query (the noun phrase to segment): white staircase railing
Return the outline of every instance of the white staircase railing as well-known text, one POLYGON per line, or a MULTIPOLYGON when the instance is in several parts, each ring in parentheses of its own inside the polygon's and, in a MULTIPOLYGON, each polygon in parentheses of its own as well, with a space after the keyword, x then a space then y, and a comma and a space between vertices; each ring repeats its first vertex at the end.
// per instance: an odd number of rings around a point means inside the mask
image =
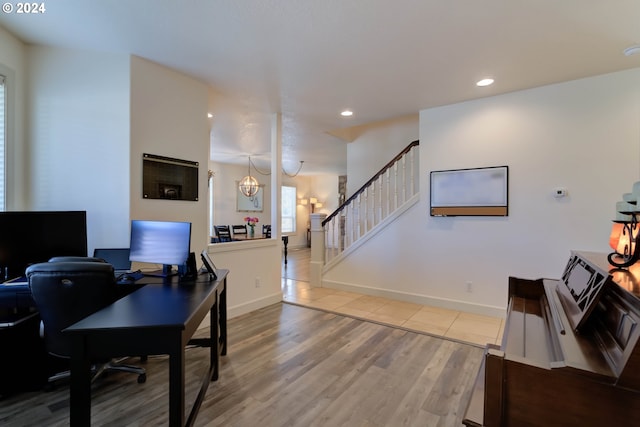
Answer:
POLYGON ((376 174, 333 213, 321 222, 324 233, 324 264, 338 256, 399 208, 419 191, 419 141, 414 141, 376 174))

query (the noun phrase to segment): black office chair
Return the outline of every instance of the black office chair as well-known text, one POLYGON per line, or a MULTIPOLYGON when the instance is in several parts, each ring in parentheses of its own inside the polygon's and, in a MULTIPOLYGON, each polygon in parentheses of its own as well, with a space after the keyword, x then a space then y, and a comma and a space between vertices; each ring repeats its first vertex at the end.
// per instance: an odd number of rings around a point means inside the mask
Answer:
POLYGON ((71 256, 57 256, 49 259, 48 262, 100 262, 104 263, 107 262, 103 259, 98 257, 93 257, 71 256))
POLYGON ((262 226, 262 234, 267 238, 271 238, 271 225, 269 224, 265 224, 263 225, 262 226))
MULTIPOLYGON (((97 262, 106 263, 111 264, 115 271, 115 266, 108 261, 103 258, 95 256, 92 257, 72 256, 58 256, 50 258, 48 262, 97 262)), ((119 299, 125 296, 138 289, 140 286, 133 283, 128 283, 126 284, 117 284, 117 290, 116 299, 119 299)), ((147 360, 147 356, 142 356, 141 358, 142 362, 147 360)), ((131 263, 127 264, 128 269, 130 268, 130 264, 131 263)), ((128 249, 125 250, 128 252, 128 249)))
MULTIPOLYGON (((66 328, 93 313, 111 304, 116 300, 117 292, 113 268, 109 263, 101 262, 57 261, 40 263, 29 266, 26 271, 30 289, 44 326, 44 340, 47 351, 52 355, 60 358, 69 359, 71 354, 71 337, 61 332, 66 328)), ((96 360, 92 381, 99 377, 104 371, 123 371, 137 374, 139 383, 146 382, 146 374, 143 368, 121 364, 108 359, 96 360)), ((49 384, 69 376, 69 370, 49 377, 49 384)))
POLYGON ((214 226, 215 233, 217 238, 218 242, 231 242, 232 240, 230 229, 228 225, 222 225, 220 226, 214 226))
POLYGON ((248 233, 247 232, 247 227, 246 223, 241 225, 232 225, 232 230, 233 236, 239 235, 242 237, 246 237, 248 233))

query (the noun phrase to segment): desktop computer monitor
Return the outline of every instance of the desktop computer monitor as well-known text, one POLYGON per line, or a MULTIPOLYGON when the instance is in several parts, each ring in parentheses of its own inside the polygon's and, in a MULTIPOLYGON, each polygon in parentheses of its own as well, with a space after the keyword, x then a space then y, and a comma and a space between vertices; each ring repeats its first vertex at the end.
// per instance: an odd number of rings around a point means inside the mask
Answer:
POLYGON ((57 256, 87 256, 87 228, 86 211, 9 211, 0 213, 0 282, 17 278, 24 276, 25 270, 30 264, 46 262, 51 258, 57 256))
POLYGON ((182 266, 187 262, 190 252, 191 222, 132 220, 131 227, 130 252, 130 261, 158 264, 163 264, 163 270, 155 272, 145 272, 145 275, 164 276, 175 274, 171 266, 182 266))

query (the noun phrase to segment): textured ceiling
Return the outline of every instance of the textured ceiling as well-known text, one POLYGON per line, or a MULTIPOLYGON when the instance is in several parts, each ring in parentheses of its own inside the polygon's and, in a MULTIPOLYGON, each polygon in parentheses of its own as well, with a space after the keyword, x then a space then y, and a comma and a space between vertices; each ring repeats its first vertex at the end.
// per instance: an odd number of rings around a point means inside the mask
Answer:
POLYGON ((640 66, 640 55, 626 57, 622 53, 626 47, 640 43, 640 0, 541 0, 519 1, 495 0, 276 0, 57 0, 45 2, 46 13, 39 15, 0 14, 0 24, 27 43, 133 54, 184 72, 210 84, 216 95, 212 111, 212 155, 215 160, 245 164, 247 153, 255 156, 257 163, 269 157, 270 115, 281 112, 283 120, 283 163, 288 170, 295 169, 300 159, 305 161, 304 173, 346 173, 345 142, 328 132, 415 113, 426 108, 640 66), (478 89, 473 83, 485 76, 495 77, 495 85, 478 89), (338 113, 347 107, 355 112, 351 118, 342 118, 338 113))

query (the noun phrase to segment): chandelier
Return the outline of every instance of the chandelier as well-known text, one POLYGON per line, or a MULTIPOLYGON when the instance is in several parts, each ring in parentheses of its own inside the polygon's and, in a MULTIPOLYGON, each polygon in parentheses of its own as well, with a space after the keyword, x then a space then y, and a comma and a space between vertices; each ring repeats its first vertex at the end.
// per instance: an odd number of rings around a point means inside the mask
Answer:
POLYGON ((259 189, 259 184, 257 180, 251 176, 251 161, 249 155, 248 171, 248 175, 243 178, 239 183, 238 189, 247 197, 255 196, 259 189))
MULTIPOLYGON (((292 173, 288 173, 283 167, 282 169, 282 173, 287 176, 293 178, 297 176, 303 167, 304 161, 301 160, 298 168, 296 172, 292 173)), ((271 175, 271 171, 264 171, 266 172, 261 171, 257 166, 250 161, 250 165, 252 165, 255 170, 260 174, 266 176, 271 175)))

